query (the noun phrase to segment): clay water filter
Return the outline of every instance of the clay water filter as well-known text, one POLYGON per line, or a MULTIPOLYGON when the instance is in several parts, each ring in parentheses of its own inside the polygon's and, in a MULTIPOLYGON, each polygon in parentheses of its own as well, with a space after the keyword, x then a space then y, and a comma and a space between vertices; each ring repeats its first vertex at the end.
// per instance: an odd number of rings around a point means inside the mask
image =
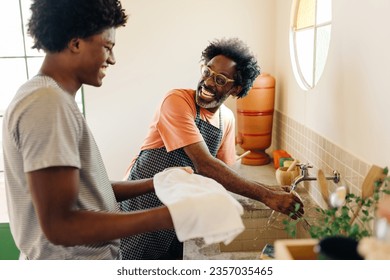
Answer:
POLYGON ((248 94, 248 95, 243 98, 237 99, 237 144, 246 151, 252 151, 248 155, 241 159, 241 163, 247 165, 264 165, 270 163, 270 156, 264 151, 270 147, 272 139, 272 129, 274 108, 275 92, 275 80, 271 75, 264 73, 258 76, 248 94))

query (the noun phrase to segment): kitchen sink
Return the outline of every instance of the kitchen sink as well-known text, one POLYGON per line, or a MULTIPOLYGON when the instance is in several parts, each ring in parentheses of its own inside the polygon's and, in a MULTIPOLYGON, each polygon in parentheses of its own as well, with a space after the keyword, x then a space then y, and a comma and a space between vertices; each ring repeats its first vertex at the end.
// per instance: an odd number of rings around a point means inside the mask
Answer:
MULTIPOLYGON (((277 218, 268 225, 269 218, 272 213, 272 209, 246 209, 243 218, 243 222, 245 226, 245 230, 228 245, 221 243, 219 245, 221 253, 226 252, 243 252, 256 251, 260 253, 267 244, 273 245, 274 241, 280 239, 291 239, 291 238, 284 229, 282 222, 285 219, 290 219, 286 215, 274 213, 277 218)), ((303 221, 300 221, 297 225, 297 230, 296 237, 297 239, 310 238, 308 231, 309 225, 303 221)))

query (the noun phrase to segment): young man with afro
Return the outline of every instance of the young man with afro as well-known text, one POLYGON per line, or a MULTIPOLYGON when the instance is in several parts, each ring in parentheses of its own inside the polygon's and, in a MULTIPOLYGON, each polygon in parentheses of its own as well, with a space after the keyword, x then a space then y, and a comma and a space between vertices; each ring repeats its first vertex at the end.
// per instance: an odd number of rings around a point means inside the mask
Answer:
POLYGON ((75 101, 75 94, 83 84, 100 87, 105 76, 107 68, 115 64, 114 49, 116 28, 124 26, 127 20, 127 16, 119 0, 34 0, 31 7, 32 15, 28 25, 28 31, 35 41, 34 48, 42 49, 46 54, 39 73, 20 87, 5 114, 3 124, 3 138, 5 166, 5 181, 11 230, 16 244, 21 253, 21 259, 121 259, 119 248, 119 238, 153 230, 173 228, 172 219, 167 208, 163 206, 137 213, 120 213, 117 202, 142 194, 155 191, 152 179, 124 182, 110 182, 97 146, 85 120, 75 101))

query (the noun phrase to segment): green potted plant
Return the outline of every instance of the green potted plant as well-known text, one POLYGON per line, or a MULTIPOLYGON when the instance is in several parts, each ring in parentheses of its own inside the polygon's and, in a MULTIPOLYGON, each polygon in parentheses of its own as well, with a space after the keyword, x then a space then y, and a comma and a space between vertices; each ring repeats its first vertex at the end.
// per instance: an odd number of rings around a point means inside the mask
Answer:
MULTIPOLYGON (((318 219, 314 220, 309 223, 309 233, 311 237, 320 240, 328 237, 337 236, 347 237, 358 241, 364 237, 371 236, 373 233, 372 226, 378 202, 381 196, 390 194, 388 169, 387 167, 383 169, 384 178, 375 181, 373 195, 363 199, 362 197, 351 193, 347 194, 344 205, 338 208, 323 209, 319 207, 315 209, 318 213, 318 219), (358 215, 359 219, 355 219, 358 215)), ((297 231, 297 224, 306 218, 303 217, 296 220, 288 219, 282 220, 286 231, 291 237, 295 238, 297 231)), ((296 211, 299 209, 299 204, 297 204, 296 211)))

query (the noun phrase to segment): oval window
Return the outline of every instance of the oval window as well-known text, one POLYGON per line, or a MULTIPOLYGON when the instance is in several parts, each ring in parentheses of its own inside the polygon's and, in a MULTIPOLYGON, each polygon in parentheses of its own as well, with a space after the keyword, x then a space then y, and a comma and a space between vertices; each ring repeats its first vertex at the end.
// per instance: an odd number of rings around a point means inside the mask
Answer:
POLYGON ((290 53, 295 77, 301 87, 305 90, 313 88, 319 80, 323 72, 327 58, 330 41, 331 31, 332 9, 332 0, 294 0, 292 5, 291 18, 290 45, 290 53))

